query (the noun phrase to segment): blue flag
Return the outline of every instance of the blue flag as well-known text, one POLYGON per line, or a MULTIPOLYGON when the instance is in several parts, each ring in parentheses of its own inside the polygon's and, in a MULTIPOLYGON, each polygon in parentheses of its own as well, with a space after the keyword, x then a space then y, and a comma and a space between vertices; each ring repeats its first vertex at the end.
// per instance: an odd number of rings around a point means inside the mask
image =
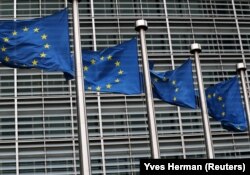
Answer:
POLYGON ((104 49, 100 51, 89 51, 83 50, 83 67, 85 82, 85 90, 104 92, 120 93, 127 94, 138 94, 142 93, 141 82, 139 73, 139 69, 137 51, 137 42, 136 38, 130 40, 116 46, 109 48, 104 49))
POLYGON ((240 90, 237 76, 228 80, 217 84, 206 89, 206 94, 208 111, 209 115, 216 119, 216 120, 221 122, 223 128, 228 130, 231 131, 245 131, 247 130, 247 126, 245 114, 241 99, 240 90))
POLYGON ((195 109, 196 107, 196 101, 194 87, 193 83, 192 66, 192 62, 189 58, 185 63, 178 68, 172 71, 162 72, 156 72, 152 70, 150 72, 151 76, 151 80, 155 97, 159 98, 168 103, 179 106, 184 107, 192 108, 195 109))
POLYGON ((0 21, 0 60, 2 64, 10 67, 17 68, 34 68, 43 69, 49 71, 61 71, 65 73, 68 77, 73 78, 73 66, 70 54, 69 40, 68 21, 68 14, 67 9, 65 9, 59 12, 58 12, 53 15, 41 18, 29 20, 13 21, 0 21))

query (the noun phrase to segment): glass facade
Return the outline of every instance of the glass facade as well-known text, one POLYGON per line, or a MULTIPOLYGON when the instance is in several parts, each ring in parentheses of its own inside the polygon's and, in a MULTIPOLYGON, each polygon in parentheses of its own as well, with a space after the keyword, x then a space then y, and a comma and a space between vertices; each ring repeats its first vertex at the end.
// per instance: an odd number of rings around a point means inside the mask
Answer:
MULTIPOLYGON (((193 56, 189 53, 190 45, 194 42, 199 42, 203 48, 200 58, 204 84, 205 88, 236 75, 236 63, 244 61, 249 69, 250 63, 250 0, 107 0, 86 0, 79 3, 81 42, 84 49, 97 50, 115 45, 139 34, 134 29, 136 20, 143 18, 148 21, 149 28, 146 33, 149 60, 156 62, 155 68, 160 71, 172 69, 182 64, 187 58, 193 56)), ((7 175, 67 175, 74 175, 79 174, 79 166, 76 111, 75 81, 66 82, 62 73, 47 72, 39 70, 13 69, 0 65, 0 175, 7 175)), ((145 98, 145 94, 129 96, 118 94, 98 94, 94 92, 86 92, 86 99, 89 135, 92 174, 115 174, 125 175, 139 174, 139 158, 150 158, 150 147, 145 98)), ((200 109, 194 110, 176 107, 154 98, 161 157, 165 159, 206 158, 204 136, 200 109)), ((73 53, 72 20, 72 4, 65 0, 0 0, 0 20, 37 18, 49 15, 68 6, 70 11, 70 26, 71 48, 73 53)), ((215 153, 215 158, 231 159, 236 158, 250 158, 250 142, 248 132, 234 133, 222 129, 220 123, 210 118, 210 124, 215 153)), ((193 66, 195 85, 197 90, 197 82, 194 64, 193 66)), ((249 86, 249 75, 246 80, 249 86)))

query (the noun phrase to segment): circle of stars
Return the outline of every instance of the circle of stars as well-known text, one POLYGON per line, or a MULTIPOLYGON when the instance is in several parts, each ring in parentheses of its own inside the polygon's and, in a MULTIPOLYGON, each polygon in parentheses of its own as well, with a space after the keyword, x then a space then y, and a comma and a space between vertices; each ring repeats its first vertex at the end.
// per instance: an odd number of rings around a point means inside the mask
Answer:
POLYGON ((0 51, 3 55, 4 53, 3 62, 11 64, 20 66, 21 67, 25 67, 27 66, 36 67, 38 64, 40 62, 38 61, 47 57, 47 53, 46 53, 51 47, 51 45, 47 42, 48 36, 47 34, 43 33, 41 33, 41 31, 39 27, 35 27, 32 29, 26 26, 24 26, 21 30, 17 31, 18 30, 13 30, 11 33, 4 37, 2 37, 2 46, 0 46, 0 51), (7 56, 6 56, 8 52, 8 46, 10 42, 16 39, 20 36, 21 37, 24 35, 29 34, 27 33, 32 32, 32 35, 33 33, 35 38, 38 35, 40 35, 39 38, 43 43, 43 51, 40 53, 38 53, 37 57, 30 61, 32 62, 29 63, 25 63, 28 65, 22 64, 18 65, 16 61, 11 59, 11 57, 7 56))
POLYGON ((221 106, 220 107, 221 111, 220 115, 221 117, 225 117, 226 113, 225 112, 225 105, 223 101, 224 100, 222 96, 218 95, 215 94, 217 93, 212 93, 214 94, 208 94, 207 97, 209 100, 213 98, 213 99, 218 101, 221 106))
POLYGON ((155 77, 154 79, 153 77, 153 86, 152 86, 154 89, 154 84, 161 82, 166 83, 170 83, 170 84, 173 88, 173 93, 170 93, 173 95, 172 100, 174 102, 178 101, 177 100, 177 94, 179 91, 179 87, 178 89, 176 80, 170 80, 166 77, 159 78, 155 77), (167 82, 168 81, 170 82, 167 82))
POLYGON ((83 70, 84 72, 88 72, 91 67, 96 65, 97 63, 106 61, 110 63, 109 64, 113 65, 117 71, 116 72, 116 76, 115 74, 114 79, 104 85, 89 86, 88 85, 87 90, 91 91, 93 90, 97 91, 101 91, 101 89, 105 89, 108 90, 112 89, 113 85, 120 83, 121 83, 121 78, 124 74, 124 70, 121 67, 121 61, 120 61, 116 59, 111 55, 103 56, 103 55, 98 58, 99 59, 93 59, 95 58, 90 59, 90 65, 83 65, 83 70))

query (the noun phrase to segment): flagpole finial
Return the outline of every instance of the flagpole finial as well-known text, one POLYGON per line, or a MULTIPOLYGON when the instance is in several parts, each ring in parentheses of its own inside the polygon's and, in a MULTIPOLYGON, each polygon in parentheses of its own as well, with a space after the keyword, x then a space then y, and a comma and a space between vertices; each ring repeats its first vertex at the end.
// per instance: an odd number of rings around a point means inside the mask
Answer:
POLYGON ((190 53, 194 54, 196 52, 200 53, 202 50, 201 49, 201 45, 197 43, 195 43, 191 44, 191 46, 190 53))
POLYGON ((135 26, 135 30, 139 32, 141 28, 145 30, 149 29, 148 28, 147 21, 143 19, 139 19, 141 20, 137 20, 135 26))
MULTIPOLYGON (((70 0, 68 1, 72 3, 74 1, 75 0, 70 0)), ((76 0, 79 2, 81 2, 81 0, 76 0)))
POLYGON ((237 68, 237 71, 242 70, 246 70, 246 66, 243 62, 241 63, 237 63, 237 67, 236 65, 237 68))

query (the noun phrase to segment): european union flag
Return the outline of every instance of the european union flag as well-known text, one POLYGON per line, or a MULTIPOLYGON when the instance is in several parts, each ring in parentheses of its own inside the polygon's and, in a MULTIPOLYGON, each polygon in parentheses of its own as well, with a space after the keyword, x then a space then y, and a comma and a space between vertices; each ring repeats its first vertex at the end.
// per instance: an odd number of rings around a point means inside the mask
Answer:
POLYGON ((29 20, 13 21, 0 21, 0 59, 1 63, 7 66, 15 68, 36 68, 43 69, 49 71, 61 71, 65 73, 68 77, 73 78, 73 67, 72 60, 70 54, 69 40, 68 21, 68 14, 67 9, 65 9, 59 12, 58 12, 53 15, 41 18, 29 20))
POLYGON ((104 49, 100 51, 91 51, 83 50, 82 55, 83 53, 83 67, 85 82, 85 90, 104 92, 110 92, 128 94, 138 94, 142 93, 141 80, 140 80, 138 60, 137 51, 137 42, 136 38, 130 40, 116 46, 104 49))
POLYGON ((152 70, 150 72, 151 76, 151 80, 153 87, 153 91, 156 97, 168 103, 179 106, 191 108, 195 109, 196 108, 196 104, 194 87, 193 83, 192 66, 192 62, 189 58, 185 63, 178 68, 172 71, 160 72, 156 72, 152 70))
POLYGON ((241 99, 240 90, 237 76, 228 80, 217 84, 206 89, 207 104, 208 110, 209 115, 213 117, 215 119, 221 122, 223 128, 228 130, 231 131, 245 131, 247 130, 247 126, 245 114, 241 99))

